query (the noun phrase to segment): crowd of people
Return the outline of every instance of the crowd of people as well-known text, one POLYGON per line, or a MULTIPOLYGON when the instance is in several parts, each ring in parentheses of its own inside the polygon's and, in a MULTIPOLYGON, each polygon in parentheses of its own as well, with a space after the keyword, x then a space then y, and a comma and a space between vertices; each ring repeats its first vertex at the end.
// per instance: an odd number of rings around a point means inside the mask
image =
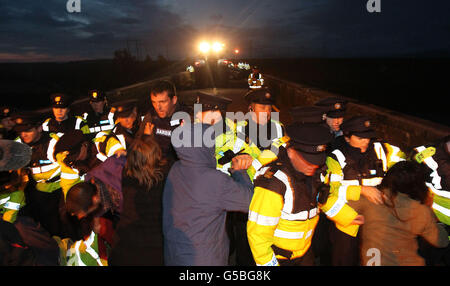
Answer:
POLYGON ((150 110, 143 110, 136 99, 109 104, 104 93, 95 90, 89 93, 90 109, 75 116, 71 110, 71 100, 65 93, 51 95, 53 116, 43 121, 38 114, 2 108, 2 138, 0 142, 0 239, 0 265, 91 266, 227 266, 285 265, 306 266, 318 265, 345 266, 372 265, 449 265, 450 167, 450 136, 412 148, 408 153, 380 138, 371 119, 364 115, 347 118, 346 113, 347 100, 336 97, 326 98, 310 106, 294 107, 289 111, 293 123, 286 126, 274 116, 275 94, 264 85, 251 89, 244 95, 248 105, 247 116, 239 119, 227 117, 226 112, 231 99, 199 91, 194 101, 200 109, 180 103, 175 86, 170 81, 162 80, 155 83, 148 92, 150 110), (189 115, 187 120, 174 115, 180 113, 189 115))

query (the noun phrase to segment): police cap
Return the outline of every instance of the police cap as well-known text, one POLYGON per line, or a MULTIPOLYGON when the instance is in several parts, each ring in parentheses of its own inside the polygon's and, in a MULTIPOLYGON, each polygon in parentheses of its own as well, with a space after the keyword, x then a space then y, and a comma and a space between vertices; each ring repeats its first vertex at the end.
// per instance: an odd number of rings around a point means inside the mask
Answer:
POLYGON ((326 110, 324 107, 316 106, 298 106, 293 108, 289 111, 293 119, 293 122, 304 123, 323 123, 324 121, 326 110))
POLYGON ((71 154, 75 154, 79 152, 81 148, 81 144, 86 141, 88 141, 88 140, 84 135, 81 130, 71 130, 71 131, 64 133, 64 134, 58 141, 55 145, 54 152, 53 154, 55 158, 57 154, 61 152, 68 151, 70 155, 71 154))
POLYGON ((22 113, 18 114, 15 114, 12 118, 12 119, 15 123, 13 130, 18 133, 30 130, 31 129, 40 125, 41 121, 37 114, 31 113, 22 113))
POLYGON ((250 103, 255 103, 265 105, 272 105, 274 104, 274 100, 273 95, 269 89, 265 88, 260 88, 262 89, 253 90, 249 91, 245 96, 245 99, 250 103))
POLYGON ((8 171, 20 169, 28 164, 31 158, 32 150, 28 145, 13 141, 14 140, 0 140, 0 171, 8 171))
POLYGON ((106 97, 103 92, 101 92, 97 90, 93 90, 89 92, 89 98, 91 102, 99 102, 104 101, 106 97))
POLYGON ((320 124, 314 123, 305 123, 299 124, 298 123, 287 126, 286 130, 287 134, 290 138, 290 147, 301 153, 301 154, 305 160, 312 164, 320 166, 324 164, 326 159, 327 154, 326 152, 327 146, 333 139, 333 138, 328 128, 320 124))
POLYGON ((227 107, 232 101, 231 99, 224 97, 212 94, 205 92, 197 92, 197 96, 196 99, 195 104, 202 104, 202 110, 204 111, 213 110, 217 110, 226 111, 227 107))
POLYGON ((314 105, 326 108, 326 116, 332 118, 340 118, 344 117, 346 109, 347 100, 337 97, 329 97, 319 101, 314 105))
POLYGON ((137 108, 137 100, 133 99, 131 100, 121 101, 113 104, 113 107, 112 112, 113 110, 116 117, 126 117, 130 116, 134 109, 135 108, 137 108))
POLYGON ((344 121, 341 126, 342 131, 343 131, 345 136, 348 136, 355 135, 362 138, 375 138, 378 136, 373 128, 373 124, 369 117, 365 116, 356 116, 344 121))
POLYGON ((50 96, 53 108, 65 108, 69 107, 70 103, 70 98, 68 95, 61 93, 55 93, 50 96))

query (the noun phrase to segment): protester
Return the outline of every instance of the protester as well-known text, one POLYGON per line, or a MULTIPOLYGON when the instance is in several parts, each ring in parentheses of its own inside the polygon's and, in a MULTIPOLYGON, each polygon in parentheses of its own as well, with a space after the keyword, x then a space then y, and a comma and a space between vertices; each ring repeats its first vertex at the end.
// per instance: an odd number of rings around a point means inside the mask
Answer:
POLYGON ((405 161, 396 164, 390 168, 378 188, 383 192, 383 204, 373 204, 366 197, 361 197, 359 201, 352 201, 348 204, 365 217, 361 240, 360 254, 362 265, 371 266, 425 266, 425 260, 417 254, 418 246, 416 238, 420 236, 436 247, 445 247, 449 244, 448 234, 442 225, 437 224, 437 220, 431 208, 432 201, 425 183, 425 174, 420 165, 415 162, 405 161))
POLYGON ((109 261, 109 265, 116 266, 146 266, 163 265, 163 244, 162 221, 162 201, 163 179, 168 171, 162 155, 161 149, 156 141, 152 136, 145 135, 140 139, 136 139, 128 150, 127 159, 122 178, 123 206, 120 216, 120 220, 118 224, 113 238, 112 251, 109 261))
MULTIPOLYGON (((229 241, 225 229, 226 211, 238 211, 247 212, 253 192, 252 184, 244 171, 232 172, 231 177, 216 169, 215 148, 215 138, 209 138, 210 144, 205 144, 204 134, 208 132, 207 125, 199 124, 186 124, 181 127, 180 141, 185 140, 186 145, 175 146, 173 137, 172 142, 180 160, 174 163, 169 173, 163 194, 163 218, 164 252, 165 265, 192 266, 222 266, 227 265, 229 253, 229 241), (198 142, 204 142, 199 146, 198 142)), ((214 131, 208 134, 213 135, 214 131)))

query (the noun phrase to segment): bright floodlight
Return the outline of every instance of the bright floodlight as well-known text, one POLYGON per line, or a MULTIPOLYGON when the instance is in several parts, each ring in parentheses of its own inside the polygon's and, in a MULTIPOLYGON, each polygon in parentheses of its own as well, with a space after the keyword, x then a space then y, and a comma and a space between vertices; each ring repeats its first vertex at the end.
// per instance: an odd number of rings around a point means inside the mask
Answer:
POLYGON ((199 48, 202 53, 208 53, 210 49, 211 48, 209 43, 205 42, 201 42, 203 43, 200 43, 199 48))
POLYGON ((222 51, 222 50, 224 46, 225 45, 219 42, 214 42, 212 46, 212 48, 214 52, 218 52, 222 51))

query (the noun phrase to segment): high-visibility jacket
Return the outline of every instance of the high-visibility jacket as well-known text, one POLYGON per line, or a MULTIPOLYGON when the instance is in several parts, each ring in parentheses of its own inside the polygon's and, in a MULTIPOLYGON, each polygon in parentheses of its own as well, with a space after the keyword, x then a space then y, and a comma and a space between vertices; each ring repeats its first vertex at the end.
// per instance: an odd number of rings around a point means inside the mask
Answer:
POLYGON ((83 114, 83 119, 87 126, 88 130, 87 134, 91 134, 95 135, 102 131, 107 131, 111 130, 115 127, 114 116, 114 112, 109 111, 99 115, 97 114, 93 111, 89 112, 87 112, 83 114))
POLYGON ((281 150, 277 160, 260 169, 255 176, 254 185, 254 194, 249 209, 247 228, 248 241, 255 261, 257 265, 270 266, 278 265, 278 259, 293 259, 303 256, 310 247, 315 228, 319 219, 319 207, 317 201, 317 184, 321 182, 319 172, 312 177, 308 177, 297 171, 292 166, 285 150, 281 150))
MULTIPOLYGON (((31 179, 37 183, 35 187, 38 191, 47 192, 52 192, 60 188, 60 179, 61 169, 59 164, 53 154, 55 146, 59 139, 64 133, 51 133, 43 132, 40 139, 36 142, 30 145, 32 149, 32 154, 30 162, 27 168, 29 168, 31 172, 31 179)), ((18 138, 16 141, 21 142, 18 138)))
POLYGON ((248 78, 248 84, 251 89, 257 89, 261 88, 264 84, 264 78, 263 78, 261 73, 256 74, 252 73, 251 73, 248 78))
POLYGON ((424 164, 431 170, 429 180, 426 184, 433 196, 433 201, 432 208, 440 222, 450 225, 450 163, 449 156, 444 149, 444 147, 439 145, 436 146, 430 145, 422 146, 414 148, 416 153, 413 159, 420 163, 424 164))
POLYGON ((107 255, 107 249, 104 241, 99 237, 100 236, 93 231, 88 235, 90 236, 83 240, 79 240, 71 244, 67 251, 66 257, 67 259, 66 266, 108 266, 107 255))
POLYGON ((232 163, 231 161, 224 164, 220 164, 219 160, 225 156, 225 152, 231 150, 235 154, 239 153, 242 154, 249 154, 250 150, 248 144, 243 140, 237 137, 236 130, 236 126, 235 122, 228 118, 225 118, 223 121, 216 123, 215 127, 223 128, 222 133, 216 135, 215 142, 216 142, 215 146, 216 168, 226 174, 230 175, 229 171, 228 171, 231 167, 232 163))
POLYGON ((46 132, 57 133, 65 133, 72 130, 81 130, 84 134, 88 134, 89 132, 89 128, 87 125, 85 120, 80 116, 69 116, 67 119, 61 122, 56 121, 54 118, 49 118, 45 120, 42 124, 42 130, 46 132))
MULTIPOLYGON (((363 154, 356 148, 351 147, 348 143, 341 147, 332 151, 327 158, 326 165, 328 169, 327 174, 329 177, 330 193, 334 194, 333 199, 328 201, 325 208, 325 214, 334 221, 333 217, 338 216, 352 217, 355 213, 347 208, 342 208, 348 200, 359 200, 361 190, 361 186, 375 186, 379 185, 389 168, 399 161, 405 160, 406 156, 399 148, 388 143, 376 142, 371 142, 367 151, 363 154)), ((352 236, 356 236, 359 228, 358 225, 351 225, 347 226, 336 223, 337 228, 347 234, 352 236)))
POLYGON ((93 140, 97 149, 98 154, 97 152, 96 156, 99 160, 103 162, 109 157, 113 156, 117 151, 122 150, 126 150, 126 143, 122 143, 117 136, 109 132, 105 131, 99 131, 93 140), (121 144, 125 144, 125 146, 123 145, 121 144))
POLYGON ((17 217, 19 210, 26 204, 25 199, 25 195, 24 190, 26 186, 28 181, 28 177, 24 169, 21 169, 17 171, 20 178, 20 182, 13 186, 12 185, 4 186, 0 191, 0 218, 5 221, 12 223, 14 223, 17 217))
MULTIPOLYGON (((250 125, 248 120, 245 121, 237 121, 236 127, 237 137, 242 140, 248 143, 248 150, 247 152, 253 159, 252 165, 246 170, 252 182, 256 173, 260 168, 277 159, 277 155, 279 150, 281 146, 286 146, 286 144, 289 140, 290 137, 284 136, 284 127, 282 123, 278 121, 272 120, 268 126, 267 135, 271 137, 266 139, 271 140, 270 146, 262 147, 258 139, 255 140, 250 137, 250 130, 249 132, 250 125)), ((260 135, 256 134, 258 136, 260 135)))

